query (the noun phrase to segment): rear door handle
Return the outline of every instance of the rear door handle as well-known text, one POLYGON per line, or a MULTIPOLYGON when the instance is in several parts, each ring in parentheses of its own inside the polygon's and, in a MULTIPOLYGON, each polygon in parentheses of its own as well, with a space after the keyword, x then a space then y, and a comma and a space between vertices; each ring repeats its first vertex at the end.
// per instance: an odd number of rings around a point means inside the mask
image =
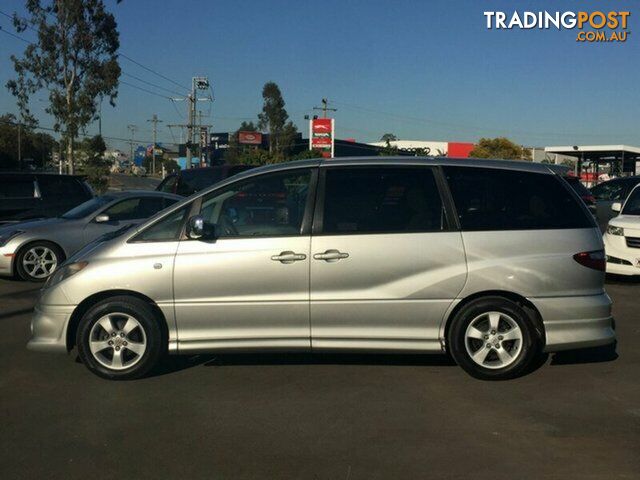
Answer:
POLYGON ((313 254, 313 258, 317 260, 324 260, 328 262, 333 262, 350 257, 348 253, 340 252, 339 250, 331 249, 327 250, 323 253, 313 254))
POLYGON ((271 261, 280 261, 281 263, 288 264, 298 261, 304 260, 308 257, 304 254, 296 253, 292 251, 284 251, 277 255, 271 256, 271 261))

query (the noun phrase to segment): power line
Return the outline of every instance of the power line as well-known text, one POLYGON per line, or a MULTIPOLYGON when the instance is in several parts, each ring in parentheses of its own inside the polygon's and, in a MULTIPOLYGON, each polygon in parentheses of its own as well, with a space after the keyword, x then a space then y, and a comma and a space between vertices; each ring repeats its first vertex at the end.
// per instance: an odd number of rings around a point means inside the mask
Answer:
POLYGON ((127 82, 120 79, 119 83, 123 84, 128 86, 142 91, 165 99, 172 100, 171 97, 166 96, 152 91, 138 86, 127 82))
POLYGON ((172 83, 177 86, 186 90, 190 90, 188 88, 165 76, 148 67, 147 67, 128 56, 123 53, 119 53, 118 55, 126 59, 144 69, 154 74, 163 79, 172 83))
MULTIPOLYGON (((168 77, 146 66, 121 52, 117 55, 126 59, 140 67, 177 86, 186 90, 189 90, 189 88, 182 85, 168 77)), ((0 14, 12 20, 13 20, 13 16, 5 12, 0 10, 0 14)), ((18 39, 28 43, 33 43, 24 39, 5 31, 8 34, 18 39)), ((26 22, 26 27, 38 33, 38 30, 26 22)))
MULTIPOLYGON (((128 143, 132 141, 136 143, 152 143, 152 140, 148 139, 136 139, 107 136, 103 135, 102 138, 108 140, 119 141, 128 143)), ((51 127, 35 126, 29 126, 30 129, 39 130, 50 131, 56 133, 60 132, 51 127)), ((27 127, 28 125, 18 122, 14 122, 6 120, 0 119, 0 123, 8 124, 9 125, 27 127)), ((78 133, 78 137, 89 138, 95 137, 93 135, 83 133, 78 133)), ((157 143, 174 143, 176 142, 164 141, 160 141, 157 143)))
POLYGON ((24 42, 28 44, 29 44, 33 43, 29 41, 4 29, 1 25, 0 27, 0 31, 16 39, 24 42))
POLYGON ((171 93, 178 95, 182 95, 182 93, 177 92, 173 90, 168 89, 150 82, 133 75, 125 72, 121 73, 126 76, 134 79, 138 81, 146 84, 155 88, 171 93))

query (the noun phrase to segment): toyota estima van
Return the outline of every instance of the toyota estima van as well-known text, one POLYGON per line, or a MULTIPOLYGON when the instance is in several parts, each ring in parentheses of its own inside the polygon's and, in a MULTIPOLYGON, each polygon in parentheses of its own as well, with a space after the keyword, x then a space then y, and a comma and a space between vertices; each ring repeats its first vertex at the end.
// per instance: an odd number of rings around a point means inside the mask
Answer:
POLYGON ((192 196, 117 237, 90 245, 71 258, 47 281, 36 306, 29 345, 33 350, 67 352, 76 347, 82 361, 92 372, 109 379, 139 378, 149 372, 164 354, 259 350, 451 353, 456 362, 474 377, 502 380, 525 372, 539 353, 609 344, 615 340, 610 299, 603 289, 605 261, 601 236, 592 216, 566 182, 543 164, 499 161, 375 157, 291 162, 247 171, 192 196))

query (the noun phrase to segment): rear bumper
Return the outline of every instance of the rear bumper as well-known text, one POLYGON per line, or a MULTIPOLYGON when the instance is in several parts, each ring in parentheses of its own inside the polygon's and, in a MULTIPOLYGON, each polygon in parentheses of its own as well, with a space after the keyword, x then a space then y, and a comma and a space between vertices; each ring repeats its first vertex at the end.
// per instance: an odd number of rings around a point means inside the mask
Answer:
POLYGON ((568 297, 538 298, 529 298, 542 315, 545 332, 545 351, 550 352, 599 346, 615 342, 616 338, 613 318, 611 314, 611 299, 604 293, 599 295, 568 297))
POLYGON ((27 345, 28 349, 36 351, 67 353, 66 339, 67 329, 71 315, 74 309, 74 306, 61 306, 37 305, 34 312, 31 324, 31 328, 32 336, 27 345))

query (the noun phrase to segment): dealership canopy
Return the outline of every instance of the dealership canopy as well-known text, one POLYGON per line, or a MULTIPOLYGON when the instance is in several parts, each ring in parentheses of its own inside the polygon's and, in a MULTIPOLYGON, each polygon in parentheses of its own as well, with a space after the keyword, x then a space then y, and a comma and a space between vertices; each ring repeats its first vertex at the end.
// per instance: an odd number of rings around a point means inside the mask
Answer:
POLYGON ((555 146, 545 147, 545 153, 565 155, 575 157, 578 161, 578 170, 581 170, 584 163, 588 161, 596 170, 603 164, 607 163, 611 164, 612 169, 619 173, 636 174, 640 174, 640 167, 637 167, 637 162, 640 162, 640 147, 621 145, 599 145, 579 146, 555 146))

